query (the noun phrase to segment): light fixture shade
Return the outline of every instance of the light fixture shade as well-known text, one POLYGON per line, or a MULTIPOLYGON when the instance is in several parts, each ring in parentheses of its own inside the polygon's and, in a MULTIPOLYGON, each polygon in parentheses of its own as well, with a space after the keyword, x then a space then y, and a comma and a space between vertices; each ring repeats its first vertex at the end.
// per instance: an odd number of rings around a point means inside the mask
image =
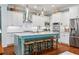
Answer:
POLYGON ((44 9, 42 8, 41 12, 41 16, 44 16, 44 9))

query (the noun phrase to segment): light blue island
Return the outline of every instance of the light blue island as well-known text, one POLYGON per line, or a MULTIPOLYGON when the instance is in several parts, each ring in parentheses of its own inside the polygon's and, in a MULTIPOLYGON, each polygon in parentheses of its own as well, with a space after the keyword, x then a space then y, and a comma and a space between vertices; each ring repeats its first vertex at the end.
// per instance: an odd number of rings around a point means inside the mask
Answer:
MULTIPOLYGON (((47 32, 41 32, 39 33, 17 33, 16 32, 14 41, 15 47, 15 54, 18 55, 24 55, 24 45, 25 41, 29 41, 38 40, 44 39, 43 40, 47 39, 56 38, 57 39, 56 42, 57 44, 58 42, 59 33, 47 32)), ((56 47, 58 47, 57 45, 56 47)))

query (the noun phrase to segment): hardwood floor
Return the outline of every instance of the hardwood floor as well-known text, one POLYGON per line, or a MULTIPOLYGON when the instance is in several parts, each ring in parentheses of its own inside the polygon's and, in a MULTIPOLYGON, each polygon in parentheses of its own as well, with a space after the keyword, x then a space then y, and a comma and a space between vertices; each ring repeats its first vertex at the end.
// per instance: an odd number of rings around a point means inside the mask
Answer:
MULTIPOLYGON (((59 47, 60 48, 56 49, 55 48, 45 52, 40 55, 57 55, 63 52, 68 51, 69 51, 78 55, 79 55, 79 48, 70 47, 66 45, 60 44, 59 43, 59 47)), ((5 53, 3 54, 8 55, 14 55, 14 49, 13 45, 11 46, 9 46, 6 48, 4 50, 5 53)))
POLYGON ((63 52, 68 51, 73 53, 79 55, 79 48, 71 47, 66 45, 60 44, 59 43, 59 48, 58 49, 54 49, 51 51, 44 54, 47 55, 57 55, 63 52))
POLYGON ((0 54, 3 54, 3 49, 1 43, 0 46, 0 54))

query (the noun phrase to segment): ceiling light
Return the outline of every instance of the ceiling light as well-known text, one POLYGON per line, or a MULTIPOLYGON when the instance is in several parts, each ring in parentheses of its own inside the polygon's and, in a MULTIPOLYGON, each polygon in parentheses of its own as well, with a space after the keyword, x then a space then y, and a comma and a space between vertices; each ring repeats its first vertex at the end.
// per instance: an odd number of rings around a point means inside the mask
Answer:
POLYGON ((51 5, 51 7, 55 7, 55 5, 51 5))
POLYGON ((46 8, 43 8, 44 11, 46 11, 46 8))
POLYGON ((42 10, 41 15, 44 15, 44 12, 42 10))
POLYGON ((37 7, 38 6, 34 6, 35 10, 37 7))
POLYGON ((42 8, 41 13, 42 16, 44 16, 44 8, 42 8))

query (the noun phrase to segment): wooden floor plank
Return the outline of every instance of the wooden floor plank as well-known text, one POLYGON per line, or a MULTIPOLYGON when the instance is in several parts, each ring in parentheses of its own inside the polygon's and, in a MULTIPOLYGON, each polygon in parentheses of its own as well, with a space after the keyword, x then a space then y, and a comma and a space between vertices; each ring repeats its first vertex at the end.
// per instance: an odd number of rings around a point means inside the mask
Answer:
POLYGON ((3 54, 3 49, 1 43, 0 46, 0 54, 3 54))

